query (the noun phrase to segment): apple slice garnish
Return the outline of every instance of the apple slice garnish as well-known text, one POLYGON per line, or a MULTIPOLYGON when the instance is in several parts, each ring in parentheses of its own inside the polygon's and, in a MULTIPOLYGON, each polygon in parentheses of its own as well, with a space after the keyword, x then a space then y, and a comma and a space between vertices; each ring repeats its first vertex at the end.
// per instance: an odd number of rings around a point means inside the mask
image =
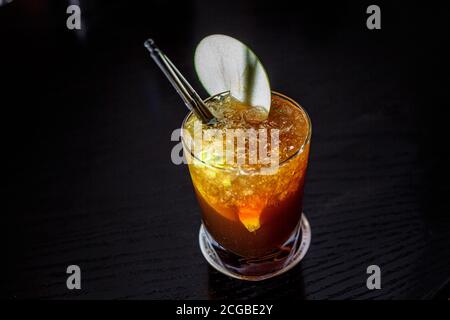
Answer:
POLYGON ((268 77, 261 63, 255 54, 243 43, 231 37, 218 34, 208 36, 201 41, 196 48, 194 61, 197 74, 203 86, 210 95, 215 95, 226 91, 230 91, 231 96, 243 103, 252 106, 262 108, 268 114, 270 110, 271 100, 271 91, 268 77))

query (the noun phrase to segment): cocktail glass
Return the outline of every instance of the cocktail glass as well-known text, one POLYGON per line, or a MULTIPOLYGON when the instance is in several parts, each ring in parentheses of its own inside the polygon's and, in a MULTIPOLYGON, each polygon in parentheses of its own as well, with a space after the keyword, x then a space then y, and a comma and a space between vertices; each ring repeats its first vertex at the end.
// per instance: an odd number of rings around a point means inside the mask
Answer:
MULTIPOLYGON (((277 92, 272 92, 272 109, 281 104, 297 109, 300 113, 299 121, 303 121, 304 141, 288 158, 278 163, 276 170, 271 174, 256 170, 244 170, 238 167, 219 166, 199 158, 192 150, 191 140, 187 138, 187 124, 194 115, 189 113, 183 123, 182 137, 184 153, 187 160, 194 188, 202 212, 202 223, 199 234, 199 242, 202 253, 210 265, 222 273, 235 278, 254 281, 270 278, 285 272, 299 263, 306 253, 310 244, 311 234, 308 221, 303 213, 303 194, 311 137, 311 121, 305 110, 293 100, 277 92)), ((221 93, 205 100, 206 103, 222 98, 229 93, 221 93)))

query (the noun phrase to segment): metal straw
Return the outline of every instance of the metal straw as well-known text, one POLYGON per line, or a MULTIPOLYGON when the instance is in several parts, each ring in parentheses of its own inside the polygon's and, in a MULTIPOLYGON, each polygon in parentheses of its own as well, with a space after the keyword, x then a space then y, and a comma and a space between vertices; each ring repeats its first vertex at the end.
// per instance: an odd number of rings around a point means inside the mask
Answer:
POLYGON ((155 42, 151 39, 147 39, 144 44, 149 51, 153 59, 162 71, 181 97, 189 110, 192 110, 203 123, 210 124, 216 122, 216 119, 209 110, 206 105, 196 92, 169 59, 155 44, 155 42))

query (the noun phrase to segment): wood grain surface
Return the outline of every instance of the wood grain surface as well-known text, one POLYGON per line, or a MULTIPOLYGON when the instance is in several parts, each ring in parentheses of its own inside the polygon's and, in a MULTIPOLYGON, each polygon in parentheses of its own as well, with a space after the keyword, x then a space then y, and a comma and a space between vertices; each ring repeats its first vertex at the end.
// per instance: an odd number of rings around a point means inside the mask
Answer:
POLYGON ((448 104, 449 51, 445 46, 449 36, 448 8, 432 6, 426 8, 382 3, 382 30, 370 31, 365 27, 367 1, 295 5, 280 0, 276 7, 262 1, 228 2, 232 9, 224 11, 224 4, 205 1, 185 1, 176 6, 162 1, 135 3, 81 0, 83 31, 70 31, 65 28, 66 4, 60 1, 17 1, 0 8, 1 109, 6 180, 3 191, 6 200, 2 210, 5 243, 2 265, 8 269, 0 281, 2 295, 8 298, 87 299, 431 299, 450 279, 450 229, 448 197, 448 104), (195 86, 200 88, 193 68, 193 51, 198 40, 212 33, 226 33, 250 44, 269 72, 272 88, 295 99, 309 112, 313 125, 310 163, 306 182, 304 210, 312 228, 312 245, 300 266, 277 278, 257 283, 242 282, 225 277, 208 266, 197 247, 200 216, 187 168, 172 164, 169 153, 176 142, 170 141, 171 132, 181 124, 187 110, 147 54, 142 44, 147 37, 153 37, 195 86), (82 269, 82 290, 66 290, 66 268, 73 263, 82 269), (382 269, 382 289, 368 291, 366 267, 374 264, 382 269))

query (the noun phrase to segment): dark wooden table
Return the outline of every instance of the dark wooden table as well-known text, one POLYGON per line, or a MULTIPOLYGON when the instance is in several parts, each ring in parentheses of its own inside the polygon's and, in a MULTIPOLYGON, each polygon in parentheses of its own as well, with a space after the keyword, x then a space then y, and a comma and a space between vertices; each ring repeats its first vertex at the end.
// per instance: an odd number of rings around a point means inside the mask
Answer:
POLYGON ((371 32, 365 26, 367 2, 290 3, 186 1, 176 4, 171 2, 79 1, 82 11, 82 31, 70 31, 66 27, 68 1, 14 1, 0 8, 0 96, 6 180, 2 218, 4 253, 2 263, 8 269, 0 279, 2 296, 13 298, 221 299, 225 298, 310 299, 384 299, 433 298, 450 279, 450 256, 448 124, 449 50, 444 46, 449 37, 448 7, 381 3, 383 29, 371 32), (200 216, 186 166, 172 165, 169 152, 176 143, 169 140, 171 132, 179 126, 187 110, 144 50, 143 40, 153 37, 194 84, 200 88, 193 66, 193 50, 200 39, 212 33, 225 33, 248 43, 260 57, 269 74, 273 88, 294 98, 308 110, 313 122, 312 148, 305 195, 305 211, 312 228, 312 245, 300 265, 281 277, 255 284, 229 279, 209 267, 200 253, 197 242, 200 216), (82 290, 69 291, 66 287, 66 268, 73 263, 82 269, 82 290), (366 268, 374 263, 382 268, 382 289, 370 291, 366 286, 366 268))

